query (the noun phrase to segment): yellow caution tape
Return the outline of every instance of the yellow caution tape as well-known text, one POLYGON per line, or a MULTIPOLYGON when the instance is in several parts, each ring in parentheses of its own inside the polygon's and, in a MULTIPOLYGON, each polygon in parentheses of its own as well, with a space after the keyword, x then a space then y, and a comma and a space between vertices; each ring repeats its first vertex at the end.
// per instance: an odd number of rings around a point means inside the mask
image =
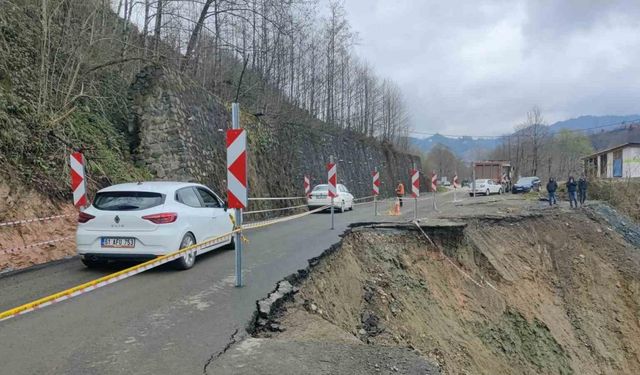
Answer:
POLYGON ((303 213, 256 223, 245 225, 241 228, 237 228, 235 220, 230 214, 235 229, 207 241, 186 247, 114 273, 39 299, 5 311, 0 313, 0 321, 6 320, 16 316, 20 315, 63 301, 108 285, 143 272, 174 260, 178 259, 186 253, 192 251, 211 245, 236 233, 240 233, 243 243, 248 243, 248 239, 241 233, 244 230, 256 229, 299 218, 326 209, 327 206, 303 213))

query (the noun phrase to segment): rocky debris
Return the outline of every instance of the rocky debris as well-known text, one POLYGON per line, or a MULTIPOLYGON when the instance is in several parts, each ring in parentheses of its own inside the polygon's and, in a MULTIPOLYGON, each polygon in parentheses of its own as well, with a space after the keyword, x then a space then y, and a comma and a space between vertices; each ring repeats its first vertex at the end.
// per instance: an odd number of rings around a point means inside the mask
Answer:
POLYGON ((614 230, 624 237, 626 241, 634 245, 635 247, 640 248, 640 226, 630 218, 623 215, 606 203, 600 202, 590 202, 586 208, 591 217, 604 222, 609 226, 608 230, 614 230))
POLYGON ((298 291, 298 288, 293 286, 288 280, 283 280, 277 283, 276 289, 273 292, 269 293, 268 297, 256 302, 257 306, 257 310, 256 315, 253 320, 254 322, 251 331, 258 329, 265 331, 276 332, 281 332, 285 330, 277 321, 277 316, 283 314, 283 305, 285 301, 291 299, 292 295, 298 291))
POLYGON ((375 336, 384 331, 384 327, 380 321, 380 320, 376 313, 370 310, 366 310, 362 312, 361 317, 362 328, 368 336, 375 336))

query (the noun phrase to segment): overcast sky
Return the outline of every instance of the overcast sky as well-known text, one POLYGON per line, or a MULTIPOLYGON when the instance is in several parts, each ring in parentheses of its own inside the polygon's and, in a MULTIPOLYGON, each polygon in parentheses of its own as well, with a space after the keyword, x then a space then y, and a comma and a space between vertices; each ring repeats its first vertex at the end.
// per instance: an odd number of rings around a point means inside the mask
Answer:
POLYGON ((640 113, 640 0, 405 0, 345 0, 349 21, 359 36, 358 54, 370 62, 381 76, 392 78, 402 87, 416 130, 449 134, 496 135, 511 131, 516 124, 523 121, 526 111, 537 104, 549 123, 582 115, 629 114, 640 113))

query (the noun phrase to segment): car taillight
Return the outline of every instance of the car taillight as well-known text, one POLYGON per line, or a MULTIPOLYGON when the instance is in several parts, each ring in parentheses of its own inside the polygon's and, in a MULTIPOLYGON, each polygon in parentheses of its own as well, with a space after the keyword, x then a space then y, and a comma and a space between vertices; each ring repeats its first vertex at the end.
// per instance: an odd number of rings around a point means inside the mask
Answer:
POLYGON ((78 223, 85 223, 95 218, 95 216, 88 214, 84 212, 80 211, 78 215, 78 220, 77 218, 78 223))
POLYGON ((172 223, 176 221, 178 216, 177 213, 158 213, 160 214, 155 214, 143 216, 142 218, 146 220, 148 220, 156 224, 165 224, 172 223))

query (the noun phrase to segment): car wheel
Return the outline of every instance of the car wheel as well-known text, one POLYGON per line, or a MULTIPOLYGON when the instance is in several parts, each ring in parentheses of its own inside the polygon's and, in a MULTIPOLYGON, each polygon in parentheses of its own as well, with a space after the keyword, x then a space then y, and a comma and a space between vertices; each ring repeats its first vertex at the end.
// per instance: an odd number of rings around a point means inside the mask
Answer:
MULTIPOLYGON (((180 258, 175 261, 175 266, 177 269, 184 270, 191 268, 195 264, 196 252, 194 251, 189 251, 180 258)), ((196 242, 194 237, 192 233, 187 233, 183 238, 180 245, 180 249, 182 249, 194 245, 196 242)))
POLYGON ((349 210, 352 211, 354 210, 354 207, 353 200, 350 206, 349 210))
POLYGON ((489 196, 490 195, 490 191, 488 188, 485 193, 486 196, 489 196))

